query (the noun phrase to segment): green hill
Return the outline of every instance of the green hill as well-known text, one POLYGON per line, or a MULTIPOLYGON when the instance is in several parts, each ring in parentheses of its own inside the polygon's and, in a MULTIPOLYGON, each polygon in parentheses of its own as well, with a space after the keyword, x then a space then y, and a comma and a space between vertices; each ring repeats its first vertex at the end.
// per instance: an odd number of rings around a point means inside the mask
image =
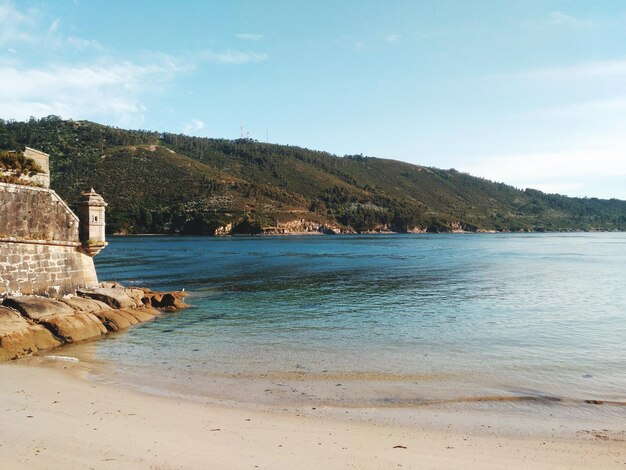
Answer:
POLYGON ((13 150, 28 146, 51 154, 52 187, 67 201, 77 201, 81 191, 93 186, 109 203, 108 227, 112 232, 209 234, 234 233, 276 233, 308 230, 329 232, 491 230, 503 231, 626 230, 626 201, 565 197, 529 189, 521 190, 456 171, 424 167, 397 161, 361 156, 338 156, 292 146, 267 144, 245 139, 235 140, 199 138, 176 134, 125 130, 83 121, 67 121, 52 116, 26 122, 0 121, 0 149, 13 150))

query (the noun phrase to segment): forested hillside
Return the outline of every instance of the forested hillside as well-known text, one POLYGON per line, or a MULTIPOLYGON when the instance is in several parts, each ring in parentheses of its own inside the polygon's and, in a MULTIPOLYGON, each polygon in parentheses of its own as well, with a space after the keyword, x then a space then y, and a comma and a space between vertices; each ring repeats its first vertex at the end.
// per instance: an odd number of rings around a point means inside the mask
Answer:
POLYGON ((626 201, 577 198, 546 194, 532 189, 522 190, 455 171, 424 167, 397 161, 361 156, 338 156, 297 147, 262 143, 247 139, 233 140, 198 138, 178 134, 125 130, 83 121, 67 121, 52 116, 26 122, 0 121, 0 150, 15 150, 28 146, 51 154, 52 188, 70 203, 77 200, 81 191, 93 186, 108 202, 108 230, 120 233, 180 233, 191 234, 274 233, 308 231, 332 232, 489 230, 506 231, 535 230, 626 230, 626 201))

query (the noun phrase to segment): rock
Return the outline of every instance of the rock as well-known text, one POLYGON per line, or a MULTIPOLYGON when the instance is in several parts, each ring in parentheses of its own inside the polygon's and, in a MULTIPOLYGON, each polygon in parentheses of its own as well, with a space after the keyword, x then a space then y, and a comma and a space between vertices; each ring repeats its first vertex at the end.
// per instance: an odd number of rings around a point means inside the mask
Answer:
POLYGON ((128 296, 134 300, 136 307, 143 307, 144 305, 143 299, 145 294, 143 290, 139 289, 132 289, 128 288, 123 291, 128 295, 128 296))
POLYGON ((161 307, 164 308, 171 308, 176 310, 188 307, 189 305, 184 302, 180 297, 175 294, 179 293, 167 293, 162 296, 161 307))
POLYGON ((9 360, 29 355, 43 349, 48 349, 56 347, 62 344, 52 333, 42 326, 30 323, 16 311, 0 306, 0 361, 9 360))
POLYGON ((153 309, 141 308, 138 309, 123 309, 123 312, 137 319, 138 322, 143 322, 151 320, 159 313, 153 309))
POLYGON ((73 315, 65 315, 61 316, 57 315, 42 318, 40 322, 53 332, 57 336, 68 342, 75 342, 93 338, 106 334, 107 330, 103 324, 94 314, 88 313, 76 313, 73 315))
POLYGON ((123 289, 111 288, 95 288, 90 290, 81 290, 77 291, 77 294, 82 297, 87 297, 101 301, 114 308, 121 309, 131 308, 136 306, 135 301, 126 294, 123 289))
POLYGON ((101 282, 100 285, 101 288, 109 288, 120 289, 124 290, 125 288, 121 284, 114 282, 110 282, 104 281, 106 282, 101 282))
POLYGON ((76 311, 86 313, 93 313, 101 311, 103 309, 103 305, 107 309, 111 308, 107 305, 90 298, 81 297, 75 296, 65 297, 58 300, 64 303, 76 311))
POLYGON ((101 310, 94 313, 102 323, 103 323, 107 330, 112 331, 117 331, 128 328, 133 324, 138 323, 133 316, 133 323, 124 315, 120 311, 111 309, 107 309, 105 310, 101 310))
MULTIPOLYGON (((126 312, 126 310, 115 310, 115 312, 126 320, 132 325, 139 323, 139 320, 134 316, 126 312)), ((129 309, 127 310, 131 310, 133 309, 129 309)))
POLYGON ((162 293, 149 291, 144 294, 144 302, 146 305, 150 305, 155 308, 160 308, 168 310, 176 310, 189 307, 182 299, 188 295, 184 292, 174 292, 162 293))
POLYGON ((105 288, 113 288, 116 284, 117 283, 109 282, 101 282, 100 285, 100 287, 105 288))
POLYGON ((78 291, 78 296, 70 295, 57 300, 38 296, 22 296, 5 299, 4 306, 0 306, 0 361, 20 357, 68 343, 96 338, 110 331, 118 331, 139 323, 153 320, 160 312, 154 308, 169 310, 176 310, 189 306, 183 301, 186 292, 176 292, 160 293, 145 289, 126 288, 116 283, 103 283, 102 287, 78 291))
POLYGON ((145 299, 146 297, 149 301, 150 302, 145 304, 147 305, 151 305, 152 307, 159 308, 161 305, 162 298, 162 294, 155 292, 151 292, 146 294, 145 299))
POLYGON ((16 309, 23 315, 33 320, 38 320, 55 315, 58 316, 74 315, 74 310, 66 304, 59 301, 47 298, 35 296, 22 296, 4 299, 3 305, 16 309))

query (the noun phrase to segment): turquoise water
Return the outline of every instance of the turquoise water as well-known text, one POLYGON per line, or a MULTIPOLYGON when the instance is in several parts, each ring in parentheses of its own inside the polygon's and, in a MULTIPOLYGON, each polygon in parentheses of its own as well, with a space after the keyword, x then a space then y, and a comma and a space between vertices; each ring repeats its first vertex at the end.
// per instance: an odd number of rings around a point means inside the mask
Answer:
POLYGON ((626 234, 577 234, 385 235, 263 238, 117 237, 95 258, 100 279, 164 290, 187 290, 193 308, 159 317, 157 321, 90 345, 97 357, 113 364, 118 380, 147 381, 154 387, 223 398, 294 402, 304 400, 353 405, 382 404, 411 405, 437 400, 458 400, 499 397, 534 398, 579 403, 585 400, 626 401, 626 234))

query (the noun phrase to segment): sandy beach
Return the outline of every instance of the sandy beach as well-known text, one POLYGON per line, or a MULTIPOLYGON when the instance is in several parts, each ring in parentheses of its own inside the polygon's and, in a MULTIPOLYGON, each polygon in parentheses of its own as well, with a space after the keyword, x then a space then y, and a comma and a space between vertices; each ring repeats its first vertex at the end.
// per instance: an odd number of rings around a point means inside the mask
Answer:
POLYGON ((0 428, 0 461, 4 468, 18 469, 73 468, 113 469, 126 468, 149 469, 248 469, 423 468, 622 468, 626 465, 626 444, 623 433, 588 429, 575 431, 502 433, 481 431, 480 420, 466 416, 456 416, 457 423, 475 419, 474 431, 461 429, 452 418, 448 427, 424 425, 395 424, 371 418, 365 420, 352 410, 283 410, 203 403, 171 397, 157 396, 86 380, 81 369, 72 364, 43 367, 20 363, 0 364, 3 424, 0 428))

